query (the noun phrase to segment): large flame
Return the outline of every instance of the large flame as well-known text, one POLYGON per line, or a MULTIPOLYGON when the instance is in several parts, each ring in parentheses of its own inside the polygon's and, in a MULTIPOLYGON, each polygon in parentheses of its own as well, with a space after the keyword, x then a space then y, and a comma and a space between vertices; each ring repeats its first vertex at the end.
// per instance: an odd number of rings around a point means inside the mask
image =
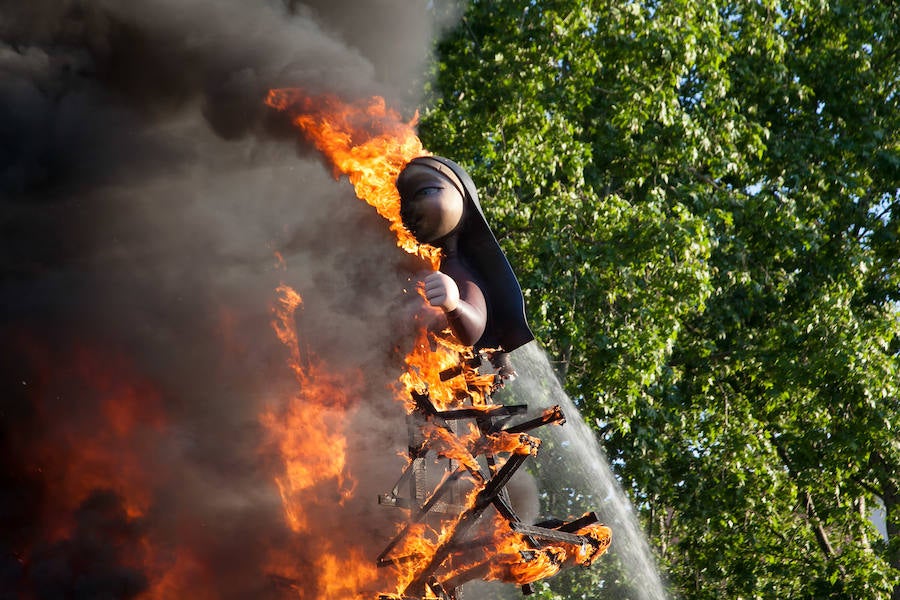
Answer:
POLYGON ((414 157, 427 155, 413 129, 415 119, 405 123, 395 111, 387 109, 383 98, 376 97, 353 104, 347 104, 332 95, 310 96, 298 89, 272 89, 266 99, 268 105, 290 115, 293 122, 333 164, 335 176, 346 175, 353 185, 358 197, 374 207, 379 214, 389 221, 391 230, 396 234, 399 246, 408 252, 420 255, 436 270, 440 260, 440 250, 434 247, 420 244, 403 226, 400 216, 400 198, 394 184, 402 168, 414 157))
POLYGON ((360 597, 360 591, 372 586, 380 575, 371 561, 363 558, 359 549, 351 546, 336 548, 327 537, 327 533, 311 521, 313 514, 331 510, 353 491, 353 481, 346 462, 347 435, 345 428, 353 403, 351 399, 358 390, 358 377, 330 370, 311 352, 303 352, 295 323, 296 314, 302 305, 302 298, 293 288, 282 284, 277 291, 277 301, 273 311, 272 328, 288 350, 288 363, 299 385, 297 395, 271 408, 261 416, 261 422, 267 428, 270 446, 274 446, 281 462, 280 473, 274 477, 281 496, 286 525, 296 534, 313 534, 317 545, 313 568, 301 569, 291 551, 272 549, 269 564, 270 574, 277 576, 304 597, 304 590, 312 590, 320 600, 341 600, 360 597))
POLYGON ((350 492, 353 483, 346 478, 346 437, 344 426, 349 405, 348 393, 353 387, 353 379, 336 374, 319 364, 315 356, 308 356, 304 364, 294 321, 295 314, 302 302, 298 292, 283 284, 278 290, 278 300, 272 324, 276 334, 289 350, 288 364, 295 374, 299 387, 298 394, 279 407, 272 407, 260 417, 268 430, 271 442, 277 446, 283 463, 283 473, 275 478, 282 497, 287 523, 294 532, 307 531, 308 525, 305 504, 309 502, 306 492, 324 480, 333 479, 342 496, 350 492))

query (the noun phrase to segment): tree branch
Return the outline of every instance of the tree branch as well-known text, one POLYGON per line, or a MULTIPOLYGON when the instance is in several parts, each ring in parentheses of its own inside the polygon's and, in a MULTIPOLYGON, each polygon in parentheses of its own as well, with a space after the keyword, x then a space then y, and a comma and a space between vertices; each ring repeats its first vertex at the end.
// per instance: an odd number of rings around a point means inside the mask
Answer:
MULTIPOLYGON (((833 560, 837 555, 822 524, 821 520, 816 512, 811 493, 808 489, 799 485, 799 478, 784 447, 778 443, 774 436, 770 434, 770 438, 775 449, 785 466, 789 476, 800 489, 804 497, 804 508, 806 512, 807 520, 813 530, 814 535, 821 550, 828 560, 833 560)), ((837 565, 842 576, 846 576, 846 571, 842 565, 837 565)))
POLYGON ((821 521, 816 513, 812 497, 809 491, 804 491, 805 507, 808 519, 814 531, 815 536, 819 545, 823 552, 829 559, 833 559, 836 555, 828 537, 827 533, 822 525, 821 521))

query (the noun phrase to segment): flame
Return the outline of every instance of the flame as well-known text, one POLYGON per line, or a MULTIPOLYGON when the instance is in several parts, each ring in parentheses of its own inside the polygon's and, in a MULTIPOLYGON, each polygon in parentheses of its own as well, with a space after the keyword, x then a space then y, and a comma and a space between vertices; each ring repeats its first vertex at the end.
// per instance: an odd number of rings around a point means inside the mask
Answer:
POLYGON ((285 587, 292 589, 298 598, 314 598, 318 600, 342 600, 370 598, 375 594, 367 595, 362 591, 371 587, 373 581, 377 581, 379 574, 371 559, 362 554, 358 548, 352 547, 340 549, 334 547, 326 540, 322 540, 317 543, 316 551, 311 558, 311 564, 302 565, 295 559, 301 548, 274 551, 270 555, 271 573, 277 577, 285 587), (315 574, 314 580, 310 580, 310 572, 315 574))
POLYGON ((410 400, 410 391, 414 390, 421 393, 427 390, 431 401, 437 409, 442 410, 461 405, 466 400, 476 407, 486 407, 486 397, 493 385, 493 376, 479 376, 469 362, 474 356, 472 349, 461 344, 452 337, 448 329, 439 336, 422 328, 419 332, 413 348, 404 359, 407 369, 400 377, 401 388, 397 395, 406 402, 408 412, 416 408, 410 400), (449 377, 448 371, 458 372, 457 376, 449 377))
POLYGON ((541 444, 541 440, 523 433, 519 434, 512 434, 500 431, 496 434, 487 435, 481 442, 481 452, 487 452, 495 454, 500 453, 505 453, 536 456, 541 444))
POLYGON ((580 545, 563 542, 556 542, 537 548, 531 548, 523 536, 512 531, 499 517, 495 517, 493 544, 486 552, 493 557, 490 563, 489 573, 486 578, 515 583, 520 585, 530 583, 553 576, 563 568, 576 565, 588 567, 607 551, 611 542, 611 529, 604 525, 595 522, 578 530, 574 534, 589 538, 593 542, 580 545))
POLYGON ((311 592, 320 600, 343 600, 362 597, 360 592, 374 586, 381 576, 371 559, 363 556, 361 549, 350 545, 334 548, 322 525, 314 521, 314 516, 330 512, 353 493, 355 483, 349 472, 347 461, 347 434, 345 427, 354 405, 352 398, 359 395, 360 377, 336 372, 302 347, 296 326, 296 313, 302 306, 302 298, 293 288, 283 284, 278 289, 271 325, 276 335, 288 351, 287 362, 298 384, 297 394, 263 413, 259 418, 267 432, 269 445, 281 465, 274 479, 280 493, 285 524, 297 537, 293 538, 294 549, 270 550, 268 570, 304 598, 311 592), (312 538, 316 546, 312 564, 301 567, 296 557, 312 538))
POLYGON ((352 492, 353 483, 346 474, 346 454, 347 442, 344 428, 350 403, 347 390, 354 388, 353 379, 335 373, 320 364, 314 356, 303 358, 294 320, 296 311, 303 304, 300 295, 289 286, 281 285, 278 289, 278 299, 273 311, 272 327, 289 352, 288 364, 300 385, 298 394, 279 407, 271 407, 260 416, 261 421, 268 431, 270 444, 276 446, 283 467, 282 472, 275 480, 282 498, 286 522, 294 532, 305 532, 309 526, 305 492, 325 480, 334 480, 340 495, 345 496, 352 492))
POLYGON ((558 573, 566 557, 565 550, 556 546, 552 546, 535 550, 517 550, 515 544, 510 552, 498 547, 495 560, 491 567, 490 578, 498 580, 520 584, 526 584, 550 577, 558 573))
POLYGON ((560 569, 566 558, 566 551, 561 547, 554 545, 536 549, 531 548, 522 536, 511 531, 505 522, 497 516, 494 525, 495 534, 491 547, 487 549, 487 554, 493 557, 489 564, 487 579, 526 584, 555 575, 560 569))
POLYGON ((599 523, 595 523, 579 530, 575 534, 586 536, 594 540, 594 544, 574 547, 572 554, 574 561, 579 565, 585 567, 592 565, 601 556, 607 551, 611 543, 612 536, 612 532, 610 528, 599 523))
POLYGON ((480 466, 472 452, 472 447, 478 434, 477 430, 470 430, 469 436, 458 436, 453 432, 429 422, 424 425, 422 432, 429 441, 432 449, 441 457, 455 460, 461 464, 471 473, 479 473, 480 466))
MULTIPOLYGON (((400 216, 400 199, 394 183, 400 171, 413 158, 427 154, 413 131, 414 120, 406 123, 379 98, 347 105, 332 96, 311 96, 294 89, 270 90, 266 101, 268 105, 289 115, 292 121, 303 133, 332 163, 335 177, 347 175, 357 194, 387 220, 402 249, 423 259, 436 271, 440 263, 440 249, 418 243, 403 226, 400 216)), ((289 351, 289 363, 300 387, 300 394, 280 411, 268 411, 261 419, 278 448, 283 466, 282 473, 275 480, 281 494, 286 522, 295 533, 305 532, 309 525, 306 509, 309 500, 304 493, 324 478, 332 478, 347 494, 348 488, 343 484, 346 467, 346 438, 342 427, 348 404, 343 377, 331 372, 308 353, 303 354, 294 325, 294 314, 303 303, 298 293, 286 286, 277 289, 277 303, 272 324, 276 334, 289 351)), ((317 554, 322 564, 321 573, 332 572, 330 577, 323 575, 319 578, 334 580, 336 588, 319 597, 337 598, 352 597, 353 593, 377 577, 366 569, 375 568, 370 559, 340 558, 321 547, 317 554)), ((423 550, 409 549, 410 554, 429 556, 428 542, 422 538, 423 550)), ((355 550, 344 548, 340 555, 352 554, 355 550)), ((290 578, 291 568, 281 570, 290 578)))
MULTIPOLYGON (((403 558, 395 565, 397 568, 396 595, 399 598, 403 596, 402 592, 406 589, 420 572, 429 565, 441 546, 448 542, 457 530, 464 512, 472 507, 479 493, 484 487, 483 480, 469 478, 472 486, 462 503, 461 512, 453 517, 443 519, 438 527, 421 523, 414 523, 408 526, 407 534, 403 539, 402 543, 396 551, 396 556, 403 558)), ((427 593, 421 600, 427 600, 433 597, 427 593)))
POLYGON ((387 109, 383 98, 377 97, 349 104, 332 95, 311 96, 298 89, 274 89, 269 91, 266 102, 271 107, 288 114, 294 123, 333 164, 335 177, 347 175, 358 197, 374 207, 380 216, 388 220, 401 248, 426 260, 435 271, 440 263, 440 250, 432 246, 419 244, 403 226, 400 216, 400 199, 394 183, 402 168, 413 158, 427 155, 413 129, 416 119, 405 123, 395 111, 387 109))

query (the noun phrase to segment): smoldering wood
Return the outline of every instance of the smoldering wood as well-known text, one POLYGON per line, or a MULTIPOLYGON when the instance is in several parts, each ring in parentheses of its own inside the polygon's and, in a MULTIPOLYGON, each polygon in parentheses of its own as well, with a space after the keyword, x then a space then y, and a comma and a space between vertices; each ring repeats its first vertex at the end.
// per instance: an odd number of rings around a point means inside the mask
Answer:
MULTIPOLYGON (((413 408, 407 416, 409 461, 391 491, 378 496, 379 504, 409 510, 408 520, 376 559, 378 567, 418 565, 401 594, 381 594, 383 600, 420 600, 427 597, 443 600, 461 600, 461 587, 465 582, 491 576, 493 561, 497 560, 496 532, 470 534, 483 519, 484 512, 492 507, 524 545, 518 552, 523 564, 536 559, 544 549, 560 544, 605 550, 597 540, 577 532, 598 522, 595 512, 571 521, 553 519, 534 524, 524 523, 511 503, 507 486, 513 475, 539 450, 540 440, 525 433, 545 425, 566 423, 560 406, 554 406, 529 419, 510 425, 512 418, 528 413, 526 404, 507 405, 493 404, 490 393, 484 396, 485 403, 438 411, 427 389, 410 391, 413 408), (435 527, 430 529, 431 545, 425 544, 425 552, 401 553, 411 535, 421 535, 417 526, 425 524, 427 530, 434 523, 448 531, 442 542, 435 527), (451 451, 427 432, 428 428, 436 428, 461 440, 456 452, 464 447, 472 460, 450 458, 451 451), (428 468, 443 469, 442 479, 430 488, 427 482, 428 468), (465 442, 459 433, 465 420, 476 425, 465 442), (506 445, 494 446, 499 436, 517 436, 506 445), (468 494, 463 494, 464 480, 471 482, 468 494)), ((467 385, 482 385, 481 376, 470 374, 481 362, 461 354, 459 365, 441 372, 442 381, 465 374, 467 385)), ((529 582, 520 586, 524 595, 535 592, 529 582)), ((464 391, 458 395, 465 401, 473 401, 464 391)))

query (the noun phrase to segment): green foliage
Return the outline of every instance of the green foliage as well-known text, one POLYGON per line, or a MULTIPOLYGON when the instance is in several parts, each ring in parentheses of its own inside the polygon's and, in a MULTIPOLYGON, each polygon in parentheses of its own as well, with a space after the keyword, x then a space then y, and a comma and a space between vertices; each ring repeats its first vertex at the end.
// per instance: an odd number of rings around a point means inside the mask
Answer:
MULTIPOLYGON (((487 213, 523 284, 530 321, 572 395, 593 425, 639 510, 674 594, 686 598, 900 598, 900 265, 900 64, 896 5, 849 0, 609 2, 471 1, 459 26, 439 44, 434 87, 420 130, 427 147, 467 165, 479 186, 487 213), (888 540, 883 540, 868 521, 869 510, 881 500, 888 511, 888 540)), ((611 590, 585 595, 593 582, 584 576, 555 579, 538 597, 615 597, 611 590)))

